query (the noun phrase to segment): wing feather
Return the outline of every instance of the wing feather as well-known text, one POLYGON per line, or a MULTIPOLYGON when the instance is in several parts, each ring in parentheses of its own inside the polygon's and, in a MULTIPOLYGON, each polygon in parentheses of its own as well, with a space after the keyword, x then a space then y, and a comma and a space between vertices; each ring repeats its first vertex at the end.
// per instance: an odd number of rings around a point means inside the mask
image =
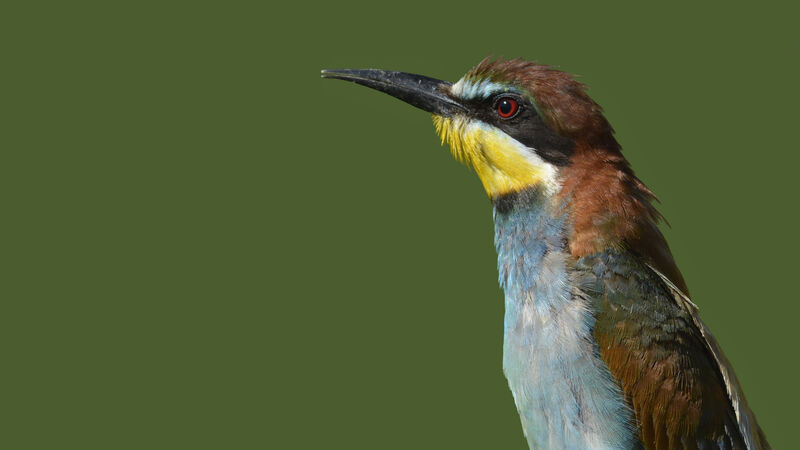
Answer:
POLYGON ((706 343, 708 349, 713 356, 717 366, 723 378, 726 390, 737 419, 739 430, 749 450, 765 450, 770 448, 757 424, 754 414, 746 402, 742 389, 729 361, 723 352, 718 342, 698 315, 698 307, 673 283, 663 274, 648 263, 649 268, 658 275, 670 290, 677 304, 691 315, 693 321, 706 343))
POLYGON ((713 448, 762 450, 770 448, 745 400, 739 383, 719 345, 697 315, 697 307, 667 276, 642 260, 637 254, 624 251, 610 251, 580 258, 579 267, 590 268, 600 284, 596 286, 594 335, 600 355, 618 381, 635 415, 637 429, 644 448, 653 449, 713 448))

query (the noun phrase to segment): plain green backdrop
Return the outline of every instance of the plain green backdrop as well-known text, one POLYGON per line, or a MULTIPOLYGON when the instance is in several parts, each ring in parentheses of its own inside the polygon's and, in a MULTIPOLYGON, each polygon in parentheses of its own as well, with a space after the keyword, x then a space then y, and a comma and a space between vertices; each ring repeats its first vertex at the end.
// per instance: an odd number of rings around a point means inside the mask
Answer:
POLYGON ((2 268, 0 447, 11 449, 211 448, 216 449, 525 449, 524 439, 501 368, 502 294, 497 284, 490 204, 476 177, 441 148, 428 115, 387 96, 356 85, 318 77, 321 68, 379 68, 409 71, 453 81, 488 54, 535 59, 577 74, 604 109, 637 173, 655 192, 672 227, 664 229, 701 313, 734 365, 750 403, 775 448, 791 448, 797 412, 797 282, 798 54, 797 13, 775 1, 740 7, 731 2, 650 4, 523 2, 294 2, 127 2, 55 2, 2 7, 2 145, 2 268))

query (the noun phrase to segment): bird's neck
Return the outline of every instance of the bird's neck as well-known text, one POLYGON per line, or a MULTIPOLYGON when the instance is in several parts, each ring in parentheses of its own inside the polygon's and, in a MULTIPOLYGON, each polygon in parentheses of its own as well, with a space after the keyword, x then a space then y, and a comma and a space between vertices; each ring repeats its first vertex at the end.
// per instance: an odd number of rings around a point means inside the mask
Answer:
POLYGON ((631 252, 667 276, 675 285, 688 294, 684 280, 674 261, 671 251, 657 225, 663 218, 652 204, 656 197, 636 176, 616 144, 602 149, 579 143, 569 165, 561 171, 561 187, 558 197, 568 205, 571 229, 568 238, 570 254, 576 259, 610 250, 631 252))
POLYGON ((541 187, 531 187, 524 190, 508 194, 494 199, 495 244, 498 255, 498 267, 501 286, 507 290, 516 281, 524 281, 536 276, 540 267, 541 260, 547 251, 567 251, 565 245, 569 230, 569 215, 566 209, 567 203, 549 194, 541 187))
POLYGON ((637 178, 617 147, 596 148, 579 142, 568 166, 561 168, 557 178, 559 188, 554 192, 552 187, 541 184, 533 185, 493 198, 496 220, 507 221, 511 217, 516 224, 537 222, 552 234, 552 228, 542 222, 547 221, 559 224, 562 242, 566 242, 570 255, 576 260, 582 257, 608 251, 630 251, 667 276, 675 285, 688 294, 684 280, 675 263, 669 248, 657 225, 662 217, 652 205, 655 198, 652 192, 637 178))

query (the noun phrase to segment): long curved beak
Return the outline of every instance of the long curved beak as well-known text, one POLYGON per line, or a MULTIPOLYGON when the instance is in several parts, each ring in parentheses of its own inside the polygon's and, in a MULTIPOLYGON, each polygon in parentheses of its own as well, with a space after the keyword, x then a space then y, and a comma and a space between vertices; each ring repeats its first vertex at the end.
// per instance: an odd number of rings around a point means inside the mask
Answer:
POLYGON ((356 83, 384 92, 430 113, 443 116, 451 116, 457 113, 466 111, 465 107, 448 96, 452 83, 420 75, 394 71, 388 71, 377 69, 343 69, 339 70, 322 70, 321 77, 339 79, 356 83))

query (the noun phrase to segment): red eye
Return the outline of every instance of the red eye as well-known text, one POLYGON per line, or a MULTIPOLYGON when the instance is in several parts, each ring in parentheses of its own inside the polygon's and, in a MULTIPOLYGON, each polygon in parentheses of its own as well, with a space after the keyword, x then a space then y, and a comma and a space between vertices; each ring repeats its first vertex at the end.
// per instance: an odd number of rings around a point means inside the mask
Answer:
POLYGON ((496 110, 499 116, 503 118, 510 118, 514 116, 517 112, 519 108, 517 101, 512 98, 508 97, 502 97, 497 103, 496 110))

